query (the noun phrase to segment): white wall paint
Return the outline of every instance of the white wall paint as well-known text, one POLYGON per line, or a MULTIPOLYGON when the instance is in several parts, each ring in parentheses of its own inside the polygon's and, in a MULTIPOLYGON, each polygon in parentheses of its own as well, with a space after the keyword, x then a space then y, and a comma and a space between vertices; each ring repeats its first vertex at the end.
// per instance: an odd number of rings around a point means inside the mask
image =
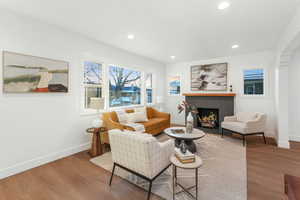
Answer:
POLYGON ((288 91, 290 81, 288 80, 289 74, 289 69, 291 60, 291 56, 294 52, 300 45, 300 26, 299 22, 300 18, 300 6, 298 6, 296 14, 288 25, 278 44, 276 55, 277 59, 276 60, 276 70, 277 74, 275 94, 275 105, 277 119, 276 123, 278 128, 277 137, 277 142, 279 147, 285 148, 289 148, 290 131, 289 130, 290 126, 289 124, 290 120, 289 111, 289 89, 288 91))
MULTIPOLYGON (((275 136, 275 115, 274 88, 275 66, 274 68, 275 60, 275 54, 270 51, 256 53, 238 56, 226 57, 207 60, 196 61, 172 64, 168 65, 166 71, 166 89, 167 87, 167 77, 174 75, 180 75, 182 82, 182 93, 190 93, 190 65, 215 63, 228 62, 228 85, 233 85, 233 90, 237 95, 235 101, 235 112, 246 111, 257 111, 266 113, 268 117, 267 128, 266 134, 269 136, 275 136), (266 73, 266 77, 265 84, 266 92, 265 96, 257 97, 248 97, 243 95, 243 69, 264 68, 266 73)), ((184 114, 178 115, 176 107, 184 98, 183 96, 172 97, 167 95, 167 88, 166 91, 166 110, 172 114, 172 123, 184 124, 184 114)))
POLYGON ((288 94, 289 99, 288 103, 289 107, 289 132, 290 140, 296 141, 300 141, 299 125, 300 117, 300 96, 299 87, 300 67, 300 50, 299 50, 295 52, 295 53, 292 57, 290 65, 288 68, 289 72, 289 77, 288 81, 289 85, 289 96, 288 94))
POLYGON ((70 154, 87 148, 89 144, 89 137, 85 135, 85 129, 89 127, 91 120, 95 116, 80 116, 80 99, 81 101, 80 85, 82 66, 82 61, 86 58, 90 58, 108 63, 118 64, 149 72, 153 72, 156 76, 155 83, 158 95, 164 95, 164 87, 157 87, 164 84, 165 68, 163 64, 111 47, 89 39, 77 34, 68 32, 54 26, 48 25, 24 16, 19 16, 5 10, 0 10, 0 46, 1 50, 5 50, 38 56, 68 61, 70 64, 70 92, 66 94, 4 94, 0 90, 0 179, 4 177, 70 154))

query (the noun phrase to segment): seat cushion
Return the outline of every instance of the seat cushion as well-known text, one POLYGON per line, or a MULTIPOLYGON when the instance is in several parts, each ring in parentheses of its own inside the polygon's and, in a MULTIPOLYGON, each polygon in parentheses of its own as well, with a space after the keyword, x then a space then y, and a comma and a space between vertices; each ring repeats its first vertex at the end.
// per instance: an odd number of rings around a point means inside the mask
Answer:
POLYGON ((149 119, 149 121, 143 122, 140 123, 143 124, 146 130, 146 132, 150 131, 154 129, 159 129, 167 124, 168 124, 168 120, 163 118, 153 118, 149 119))
POLYGON ((240 122, 228 122, 224 121, 224 123, 223 121, 221 125, 222 127, 222 128, 230 130, 234 132, 239 132, 237 133, 245 134, 261 132, 261 127, 250 127, 246 126, 246 123, 240 122))
POLYGON ((257 113, 241 112, 236 114, 237 118, 237 121, 244 122, 246 122, 254 120, 257 118, 257 113))

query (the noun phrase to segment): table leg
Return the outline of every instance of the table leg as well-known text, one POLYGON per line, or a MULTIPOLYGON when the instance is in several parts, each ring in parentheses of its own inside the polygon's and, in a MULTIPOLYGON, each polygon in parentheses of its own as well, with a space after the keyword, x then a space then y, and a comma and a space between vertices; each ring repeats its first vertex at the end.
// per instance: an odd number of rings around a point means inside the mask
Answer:
POLYGON ((172 181, 173 195, 173 200, 175 200, 175 182, 174 184, 175 181, 176 176, 175 178, 176 174, 175 176, 176 173, 175 172, 176 168, 174 164, 173 166, 173 172, 172 181))
POLYGON ((195 172, 196 179, 195 177, 196 181, 196 200, 198 200, 198 168, 196 168, 196 174, 195 172))
POLYGON ((101 139, 100 134, 98 129, 95 129, 93 134, 91 148, 89 152, 91 156, 91 157, 95 157, 101 155, 102 155, 103 151, 102 152, 101 139))

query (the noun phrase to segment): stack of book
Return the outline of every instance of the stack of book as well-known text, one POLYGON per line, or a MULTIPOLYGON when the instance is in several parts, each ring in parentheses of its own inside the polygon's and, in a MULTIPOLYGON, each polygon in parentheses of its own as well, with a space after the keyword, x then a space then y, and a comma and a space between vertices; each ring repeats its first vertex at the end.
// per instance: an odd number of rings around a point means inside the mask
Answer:
POLYGON ((195 162, 195 155, 191 153, 191 152, 187 150, 186 153, 182 153, 179 148, 175 148, 175 155, 178 160, 182 163, 191 163, 195 162))

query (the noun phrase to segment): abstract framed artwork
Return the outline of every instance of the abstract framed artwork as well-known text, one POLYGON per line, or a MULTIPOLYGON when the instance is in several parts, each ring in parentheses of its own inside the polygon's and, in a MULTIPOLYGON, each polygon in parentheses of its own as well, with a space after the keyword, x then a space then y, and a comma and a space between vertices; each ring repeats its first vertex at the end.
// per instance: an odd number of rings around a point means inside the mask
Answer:
POLYGON ((171 96, 177 96, 181 94, 181 83, 180 76, 170 76, 168 79, 168 94, 171 96))
POLYGON ((212 64, 200 65, 191 66, 191 90, 194 91, 226 91, 227 89, 227 73, 228 63, 220 63, 216 64, 212 64))
POLYGON ((64 61, 57 60, 33 56, 16 53, 13 52, 3 51, 3 93, 52 93, 56 92, 60 93, 64 93, 68 92, 69 82, 69 63, 64 61))

